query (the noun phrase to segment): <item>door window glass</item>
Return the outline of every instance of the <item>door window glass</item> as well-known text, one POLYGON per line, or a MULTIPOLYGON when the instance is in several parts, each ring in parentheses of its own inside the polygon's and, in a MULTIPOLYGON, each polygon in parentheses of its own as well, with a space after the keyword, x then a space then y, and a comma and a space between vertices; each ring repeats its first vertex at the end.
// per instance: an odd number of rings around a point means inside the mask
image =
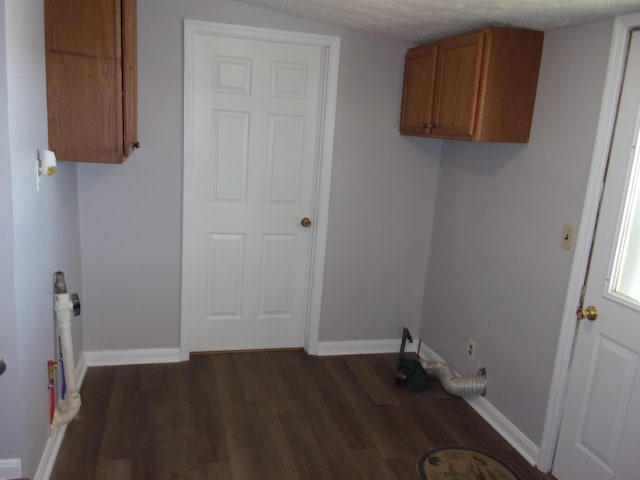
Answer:
POLYGON ((638 150, 638 140, 640 132, 637 132, 634 147, 633 165, 627 191, 623 218, 621 224, 614 268, 614 275, 613 292, 623 296, 640 305, 640 170, 638 150))

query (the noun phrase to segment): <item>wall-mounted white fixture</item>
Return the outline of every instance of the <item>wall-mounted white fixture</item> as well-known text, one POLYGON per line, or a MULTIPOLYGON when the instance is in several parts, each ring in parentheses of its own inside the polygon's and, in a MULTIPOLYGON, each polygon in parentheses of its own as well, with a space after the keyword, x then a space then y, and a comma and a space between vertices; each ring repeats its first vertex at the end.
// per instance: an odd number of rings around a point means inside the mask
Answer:
POLYGON ((57 167, 57 162, 56 157, 54 152, 49 150, 44 149, 40 149, 38 152, 38 158, 36 161, 36 183, 37 191, 41 190, 40 189, 40 179, 41 175, 55 175, 57 167))

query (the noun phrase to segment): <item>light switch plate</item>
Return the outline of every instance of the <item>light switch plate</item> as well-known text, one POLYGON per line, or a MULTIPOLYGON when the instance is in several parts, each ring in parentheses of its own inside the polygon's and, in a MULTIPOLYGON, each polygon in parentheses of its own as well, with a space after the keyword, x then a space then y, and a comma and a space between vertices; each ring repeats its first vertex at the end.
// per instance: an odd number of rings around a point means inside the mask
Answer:
POLYGON ((568 250, 572 250, 574 241, 574 225, 564 225, 562 231, 562 235, 561 248, 568 250))

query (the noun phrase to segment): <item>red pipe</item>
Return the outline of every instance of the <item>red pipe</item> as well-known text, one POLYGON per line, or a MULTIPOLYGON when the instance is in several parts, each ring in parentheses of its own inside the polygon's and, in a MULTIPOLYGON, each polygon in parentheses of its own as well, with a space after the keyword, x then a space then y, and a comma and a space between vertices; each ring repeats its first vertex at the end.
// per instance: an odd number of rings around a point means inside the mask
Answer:
POLYGON ((54 388, 50 387, 49 386, 50 396, 50 425, 53 421, 53 420, 55 412, 55 392, 54 388))
POLYGON ((54 417, 55 411, 56 402, 55 386, 55 370, 58 366, 58 363, 52 360, 48 361, 48 387, 50 394, 50 423, 52 423, 54 417))

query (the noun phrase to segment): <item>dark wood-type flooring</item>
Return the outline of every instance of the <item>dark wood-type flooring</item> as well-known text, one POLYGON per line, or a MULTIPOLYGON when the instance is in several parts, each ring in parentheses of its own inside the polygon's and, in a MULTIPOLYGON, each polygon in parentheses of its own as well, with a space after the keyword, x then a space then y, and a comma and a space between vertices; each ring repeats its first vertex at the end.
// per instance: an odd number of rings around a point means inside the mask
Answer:
POLYGON ((312 357, 300 351, 236 353, 193 356, 188 363, 89 368, 82 387, 82 407, 79 417, 69 424, 50 480, 184 480, 345 479, 418 480, 416 461, 422 453, 437 446, 456 445, 480 448, 502 459, 525 480, 547 480, 553 478, 539 472, 525 461, 460 398, 449 396, 437 383, 418 395, 394 384, 397 355, 377 355, 338 357, 312 357))

